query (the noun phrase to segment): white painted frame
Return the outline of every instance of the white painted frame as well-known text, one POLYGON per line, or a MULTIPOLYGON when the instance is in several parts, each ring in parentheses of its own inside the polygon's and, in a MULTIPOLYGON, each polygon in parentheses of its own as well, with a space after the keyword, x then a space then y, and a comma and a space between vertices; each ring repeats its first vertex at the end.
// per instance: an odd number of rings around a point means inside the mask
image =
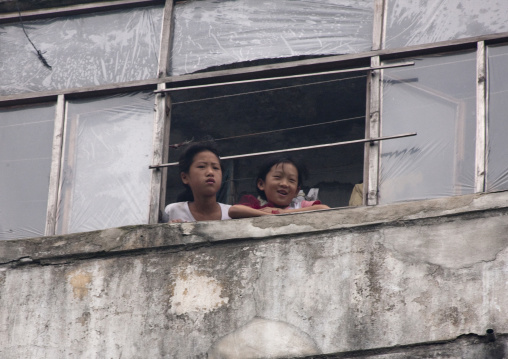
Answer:
POLYGON ((51 164, 47 210, 45 232, 45 236, 55 235, 56 231, 57 216, 59 196, 61 165, 64 132, 65 116, 65 95, 59 95, 57 99, 55 114, 51 164))
POLYGON ((477 44, 477 80, 476 99, 477 103, 476 116, 476 141, 475 164, 475 192, 477 193, 485 191, 486 171, 486 151, 487 129, 487 123, 486 108, 487 100, 486 81, 487 71, 486 50, 484 41, 479 41, 477 44))

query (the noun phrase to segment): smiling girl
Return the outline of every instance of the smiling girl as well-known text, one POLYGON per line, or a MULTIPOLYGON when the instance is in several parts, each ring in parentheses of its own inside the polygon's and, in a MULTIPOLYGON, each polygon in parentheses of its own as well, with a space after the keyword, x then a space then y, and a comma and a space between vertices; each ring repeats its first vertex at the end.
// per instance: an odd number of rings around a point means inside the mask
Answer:
POLYGON ((266 215, 298 212, 330 208, 319 201, 302 201, 292 205, 292 200, 296 197, 302 185, 302 177, 303 168, 293 160, 288 157, 272 157, 261 167, 257 177, 256 183, 258 194, 262 199, 267 201, 267 204, 263 205, 253 196, 244 196, 239 204, 232 206, 229 210, 229 216, 232 218, 242 218, 266 215))
POLYGON ((216 195, 220 188, 222 183, 222 170, 220 158, 216 147, 213 142, 191 144, 182 155, 179 160, 180 177, 185 188, 184 192, 178 196, 177 200, 181 202, 169 204, 165 209, 163 215, 163 221, 172 223, 187 222, 210 220, 222 220, 231 219, 228 214, 228 210, 232 206, 216 202, 216 195))

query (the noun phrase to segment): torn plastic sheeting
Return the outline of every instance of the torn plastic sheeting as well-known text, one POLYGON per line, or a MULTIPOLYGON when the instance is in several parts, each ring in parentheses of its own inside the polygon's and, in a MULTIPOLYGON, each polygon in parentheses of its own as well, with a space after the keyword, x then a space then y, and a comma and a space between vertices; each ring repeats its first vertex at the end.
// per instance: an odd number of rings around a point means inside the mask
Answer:
POLYGON ((508 31, 508 1, 500 0, 389 0, 387 8, 386 35, 385 48, 396 48, 483 35, 504 32, 508 31))
POLYGON ((24 22, 24 26, 29 37, 41 52, 52 69, 45 67, 24 33, 21 24, 17 23, 0 26, 0 95, 6 95, 27 92, 94 86, 111 83, 141 80, 156 77, 157 73, 160 33, 162 18, 162 6, 144 8, 59 18, 24 22))
POLYGON ((93 100, 78 100, 69 102, 67 129, 61 196, 58 212, 57 230, 59 234, 81 232, 121 226, 147 223, 150 193, 150 173, 147 169, 152 157, 153 111, 154 97, 152 93, 139 93, 128 95, 116 96, 93 100))
POLYGON ((372 44, 373 0, 282 0, 275 1, 238 0, 234 1, 189 1, 176 3, 174 11, 175 26, 172 50, 172 74, 176 75, 198 71, 209 67, 259 59, 280 58, 307 55, 332 55, 354 53, 371 50, 372 44))

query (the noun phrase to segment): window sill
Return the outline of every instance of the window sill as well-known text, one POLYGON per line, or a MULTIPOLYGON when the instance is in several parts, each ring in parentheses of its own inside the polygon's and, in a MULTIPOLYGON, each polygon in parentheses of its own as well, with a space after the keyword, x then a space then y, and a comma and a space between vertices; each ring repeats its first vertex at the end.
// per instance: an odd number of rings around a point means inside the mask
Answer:
POLYGON ((227 242, 268 239, 276 237, 296 236, 309 233, 367 231, 375 230, 381 226, 406 226, 416 221, 433 221, 437 219, 465 215, 480 214, 487 211, 508 209, 508 191, 478 194, 366 207, 337 208, 310 212, 223 221, 210 221, 187 223, 163 224, 128 226, 97 231, 58 236, 0 241, 0 267, 33 264, 57 264, 69 261, 97 257, 107 257, 123 254, 133 255, 153 251, 167 251, 172 252, 192 249, 197 247, 222 244, 227 242))

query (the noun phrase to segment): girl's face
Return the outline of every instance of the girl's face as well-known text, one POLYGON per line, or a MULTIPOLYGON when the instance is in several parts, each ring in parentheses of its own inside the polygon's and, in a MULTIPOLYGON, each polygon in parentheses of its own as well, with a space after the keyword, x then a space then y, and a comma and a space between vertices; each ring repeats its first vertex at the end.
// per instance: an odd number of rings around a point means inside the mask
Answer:
POLYGON ((257 185, 259 189, 265 193, 267 201, 279 208, 286 208, 296 196, 299 190, 298 183, 298 170, 292 163, 280 163, 273 166, 267 174, 265 180, 259 179, 257 185))
POLYGON ((181 177, 183 183, 189 185, 193 193, 195 199, 199 197, 215 196, 221 187, 222 177, 222 173, 219 160, 215 154, 209 151, 203 151, 196 154, 194 157, 188 173, 182 172, 181 177))

